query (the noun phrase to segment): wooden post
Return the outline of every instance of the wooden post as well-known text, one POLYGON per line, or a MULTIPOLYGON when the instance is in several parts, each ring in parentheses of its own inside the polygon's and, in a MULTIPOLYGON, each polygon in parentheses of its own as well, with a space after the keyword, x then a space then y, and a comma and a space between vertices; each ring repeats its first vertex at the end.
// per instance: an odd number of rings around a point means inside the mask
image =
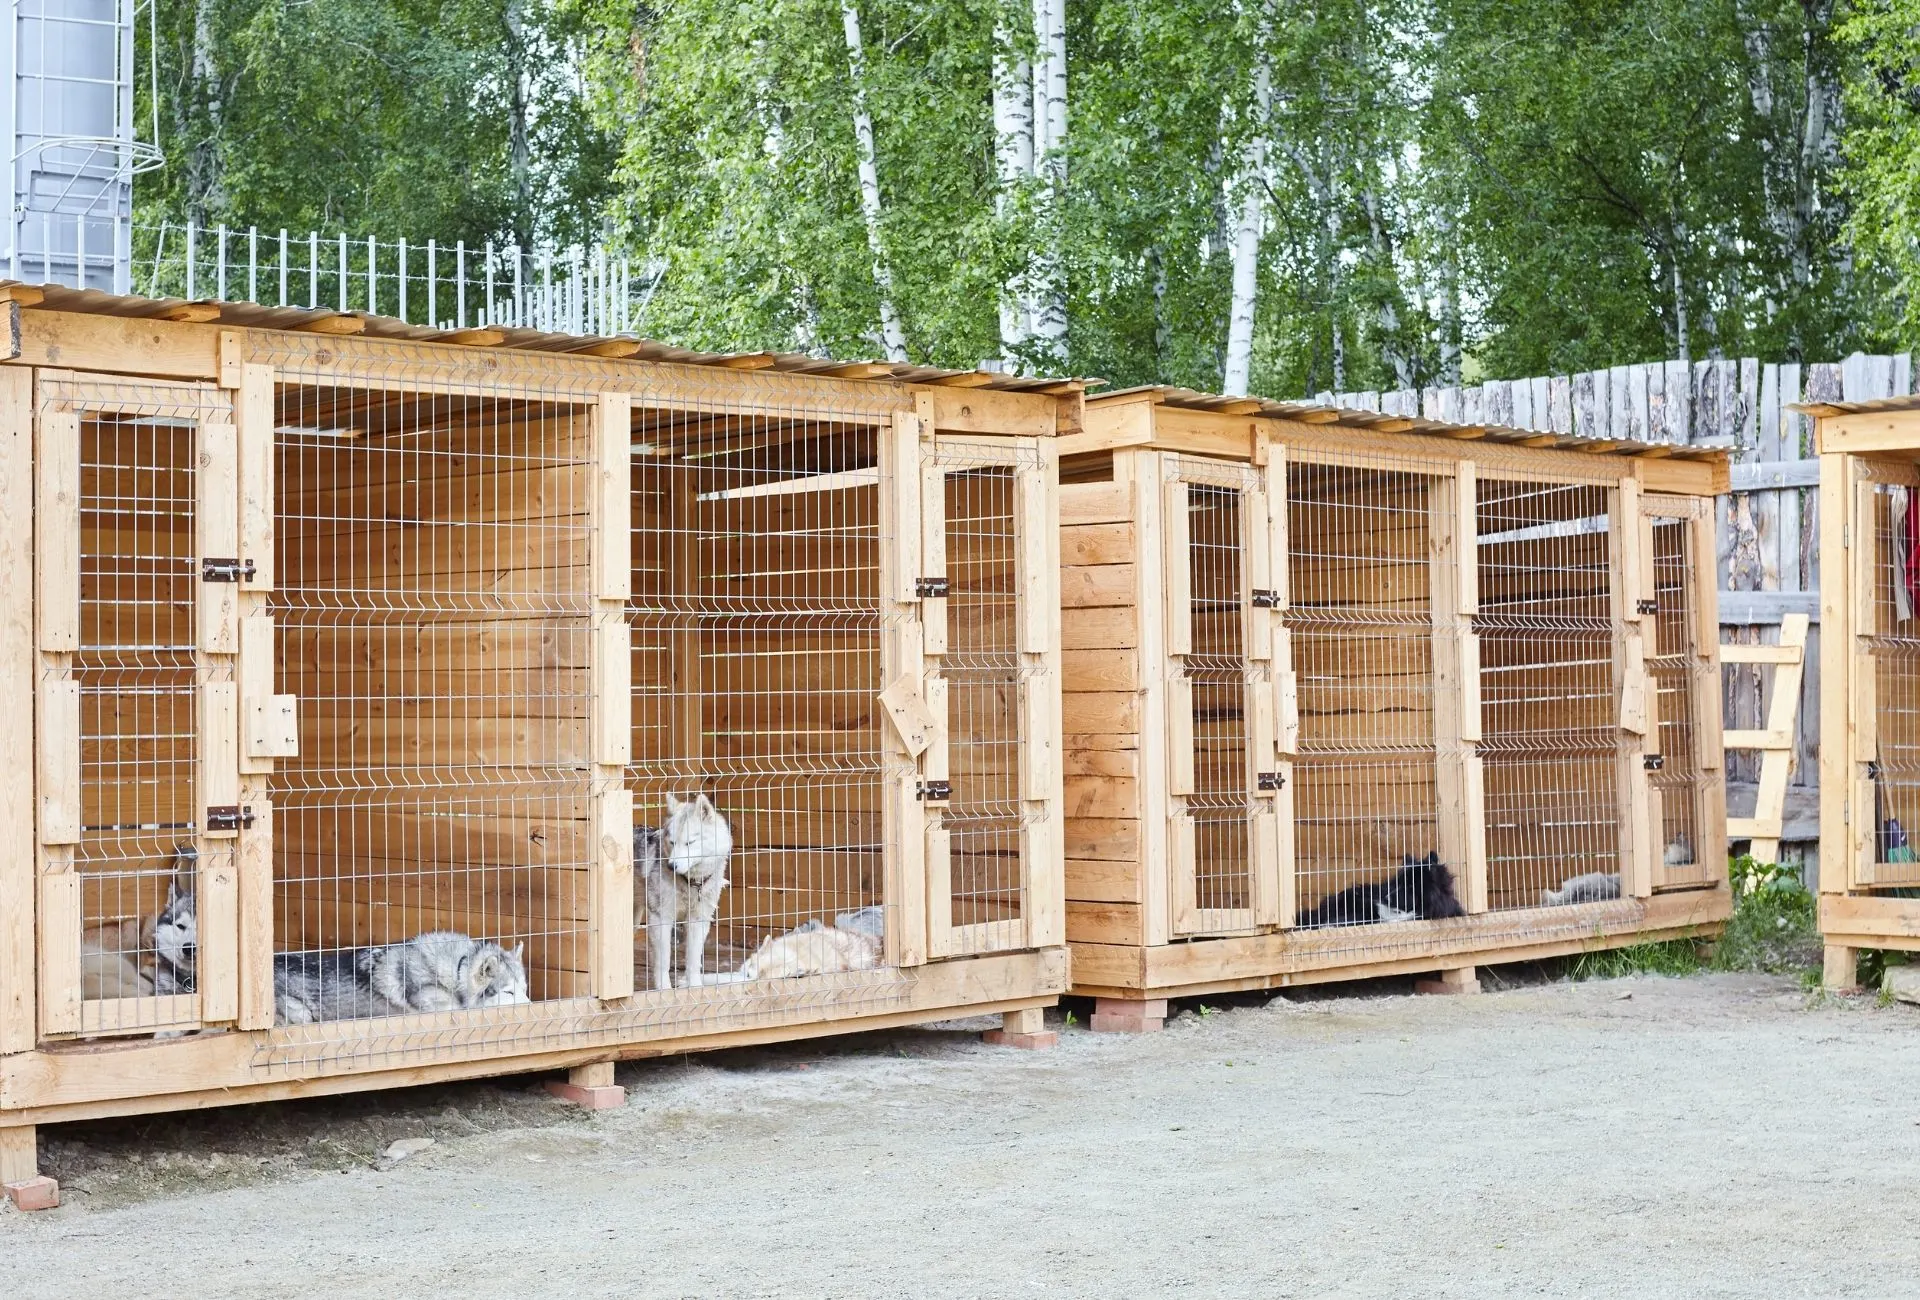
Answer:
MULTIPOLYGON (((626 778, 632 755, 632 639, 625 608, 632 591, 632 508, 631 397, 625 393, 602 393, 594 413, 590 443, 594 450, 591 557, 593 598, 590 660, 592 735, 590 821, 593 831, 589 908, 591 915, 590 986, 601 1000, 621 1000, 634 993, 634 798, 626 778)), ((673 576, 682 583, 695 580, 691 471, 676 476, 675 522, 675 561, 673 576)), ((676 703, 674 742, 680 755, 699 756, 701 703, 696 692, 690 702, 684 698, 676 703), (683 719, 691 712, 691 728, 683 719)), ((681 672, 687 648, 676 636, 674 672, 681 672)), ((697 674, 698 631, 694 632, 690 659, 697 674)))
MULTIPOLYGON (((1849 713, 1853 628, 1851 622, 1851 567, 1845 561, 1851 505, 1849 458, 1842 453, 1822 453, 1819 506, 1820 551, 1828 558, 1822 567, 1820 688, 1821 728, 1819 793, 1823 833, 1819 845, 1819 890, 1824 894, 1844 894, 1849 890, 1852 873, 1852 829, 1850 825, 1853 772, 1849 713)), ((1871 806, 1862 815, 1871 820, 1871 806)))
POLYGON ((33 1125, 0 1128, 0 1190, 20 1211, 35 1211, 55 1208, 60 1204, 58 1185, 54 1180, 38 1174, 36 1129, 33 1125))
POLYGON ((1645 658, 1647 641, 1657 634, 1651 625, 1655 616, 1640 613, 1641 601, 1652 597, 1651 552, 1638 479, 1624 477, 1613 494, 1609 525, 1613 543, 1610 579, 1611 605, 1620 630, 1614 661, 1618 695, 1619 741, 1615 765, 1619 804, 1619 855, 1622 897, 1651 897, 1655 810, 1645 761, 1650 733, 1656 732, 1655 709, 1645 658))
MULTIPOLYGON (((0 698, 21 702, 32 700, 37 663, 34 638, 34 505, 32 372, 26 368, 0 367, 0 518, 11 522, 0 530, 0 698)), ((15 760, 0 771, 0 1055, 28 1051, 35 1045, 35 848, 33 764, 15 760)), ((11 752, 19 756, 36 752, 31 708, 10 710, 11 752)))
POLYGON ((1841 993, 1859 992, 1858 965, 1859 950, 1852 947, 1829 944, 1824 947, 1823 974, 1823 987, 1830 992, 1841 993))
POLYGON ((1433 478, 1430 492, 1429 537, 1438 853, 1455 873, 1459 900, 1470 915, 1488 910, 1488 878, 1482 762, 1476 748, 1480 735, 1479 651, 1471 620, 1477 609, 1477 482, 1473 462, 1462 461, 1454 476, 1433 478))
POLYGON ((1165 945, 1173 935, 1173 885, 1169 861, 1173 803, 1170 791, 1172 758, 1168 751, 1170 653, 1164 630, 1164 532, 1163 453, 1150 451, 1116 452, 1116 478, 1120 477, 1119 458, 1130 456, 1135 532, 1135 609, 1137 616, 1139 692, 1138 744, 1139 764, 1139 855, 1141 926, 1146 946, 1165 945))
MULTIPOLYGON (((919 575, 923 512, 930 509, 944 515, 944 497, 929 503, 922 500, 922 423, 918 413, 899 410, 881 431, 879 454, 881 485, 879 499, 881 622, 881 682, 887 685, 904 678, 920 683, 923 700, 929 671, 924 651, 920 605, 913 586, 919 575)), ((926 963, 933 924, 929 916, 929 851, 926 806, 917 796, 918 759, 895 728, 881 727, 884 833, 885 961, 901 967, 926 963)), ((944 735, 931 742, 945 748, 944 735)), ((939 864, 942 880, 947 867, 944 861, 939 864)))
POLYGON ((242 828, 232 867, 235 883, 235 1024, 242 1029, 267 1029, 274 1025, 274 821, 270 782, 278 758, 299 755, 296 696, 275 694, 276 634, 269 605, 276 584, 275 371, 271 365, 240 362, 233 366, 239 385, 233 396, 238 469, 238 557, 254 566, 236 589, 239 630, 236 666, 240 736, 236 800, 252 812, 252 826, 242 828))
POLYGON ((1021 443, 1039 455, 1037 468, 1023 462, 1016 472, 1014 518, 1016 533, 1017 650, 1020 666, 1020 754, 1024 807, 1022 863, 1028 947, 1057 946, 1065 941, 1062 729, 1062 671, 1059 626, 1060 535, 1059 528, 1059 455, 1053 438, 1021 443))
POLYGON ((81 715, 78 683, 72 677, 74 653, 80 642, 80 417, 73 409, 39 409, 35 410, 33 537, 35 553, 36 712, 34 725, 37 841, 36 938, 27 951, 37 954, 38 1031, 45 1034, 77 1032, 81 1027, 82 977, 80 942, 84 921, 75 854, 81 831, 81 715))

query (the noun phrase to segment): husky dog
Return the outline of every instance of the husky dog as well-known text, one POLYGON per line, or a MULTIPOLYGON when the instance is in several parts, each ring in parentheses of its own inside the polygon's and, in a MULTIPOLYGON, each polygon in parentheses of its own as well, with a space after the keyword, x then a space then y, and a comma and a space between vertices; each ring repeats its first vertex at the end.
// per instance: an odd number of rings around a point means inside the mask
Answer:
POLYGON ((883 909, 878 906, 868 906, 837 914, 833 921, 836 928, 868 936, 878 941, 884 939, 885 926, 883 909))
POLYGON ((1316 907, 1299 915, 1295 928, 1305 929, 1464 916, 1465 912, 1455 895, 1453 876, 1432 851, 1423 860, 1407 856, 1402 867, 1390 878, 1353 885, 1323 900, 1316 907))
MULTIPOLYGON (((828 927, 813 919, 785 934, 768 938, 740 967, 737 978, 744 980, 784 978, 874 969, 880 963, 881 940, 858 929, 842 926, 828 927)), ((842 916, 860 916, 858 912, 842 916)))
POLYGON ((1542 890, 1540 903, 1544 906, 1569 905, 1617 899, 1620 895, 1620 877, 1618 873, 1593 872, 1574 876, 1565 880, 1559 890, 1542 890))
POLYGON ((1678 831, 1664 850, 1663 863, 1669 866, 1693 864, 1695 860, 1694 851, 1688 834, 1684 831, 1678 831))
POLYGON ((276 1023, 291 1024, 519 1004, 530 1001, 520 944, 510 951, 496 943, 449 931, 434 931, 398 944, 318 954, 280 954, 274 960, 276 1023))
POLYGON ((173 853, 174 872, 162 910, 150 917, 109 922, 87 927, 82 936, 82 979, 84 999, 161 996, 194 992, 197 963, 196 875, 199 855, 192 844, 179 844, 173 853))
POLYGON ((710 926, 718 911, 733 843, 730 824, 704 793, 684 802, 670 793, 666 797, 667 818, 660 828, 636 826, 634 833, 635 869, 644 887, 635 891, 636 923, 645 922, 654 989, 670 989, 674 926, 684 923, 684 964, 686 986, 702 985, 702 960, 710 926))

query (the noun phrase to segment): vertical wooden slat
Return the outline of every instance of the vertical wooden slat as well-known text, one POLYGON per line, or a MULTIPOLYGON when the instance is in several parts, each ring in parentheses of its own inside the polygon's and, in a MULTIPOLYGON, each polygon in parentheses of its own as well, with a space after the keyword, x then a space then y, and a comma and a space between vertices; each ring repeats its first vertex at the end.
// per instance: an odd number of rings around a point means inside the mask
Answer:
MULTIPOLYGON (((673 631, 666 636, 668 672, 673 687, 667 709, 669 716, 667 740, 669 756, 684 761, 700 757, 704 746, 703 717, 705 704, 700 655, 703 630, 697 610, 704 604, 699 587, 690 584, 684 594, 694 597, 673 617, 673 631)), ((699 583, 699 521, 698 482, 692 469, 677 469, 668 476, 668 570, 685 584, 699 583)))
POLYGON ((1176 667, 1166 681, 1166 731, 1168 754, 1168 793, 1177 798, 1192 795, 1195 789, 1196 773, 1194 742, 1192 680, 1176 667))
POLYGON ((236 865, 237 917, 237 1026, 242 1029, 263 1029, 273 1027, 275 1016, 272 961, 274 953, 274 809, 269 796, 267 776, 242 777, 242 802, 253 811, 254 824, 242 832, 238 844, 236 865))
POLYGON ((39 842, 44 845, 74 845, 80 841, 82 810, 81 749, 81 700, 79 683, 69 679, 41 681, 37 694, 38 705, 36 725, 38 740, 36 770, 39 799, 39 842))
POLYGON ((630 997, 635 986, 633 913, 634 907, 633 853, 634 803, 632 791, 623 785, 610 785, 595 793, 595 847, 589 892, 592 921, 591 974, 594 996, 606 1000, 630 997))
POLYGON ((1273 650, 1273 626, 1277 615, 1271 607, 1253 605, 1252 591, 1273 591, 1272 536, 1271 515, 1266 488, 1263 481, 1242 494, 1240 517, 1242 549, 1247 561, 1242 570, 1239 596, 1247 628, 1246 658, 1256 664, 1271 661, 1273 650))
POLYGON ((1171 923, 1175 934, 1190 934, 1200 927, 1197 888, 1197 829, 1192 815, 1182 805, 1170 817, 1168 838, 1169 874, 1172 886, 1173 905, 1171 923))
POLYGON ((1172 899, 1168 842, 1171 799, 1168 785, 1167 682, 1174 665, 1167 653, 1164 634, 1164 581, 1166 565, 1154 558, 1164 556, 1162 519, 1165 496, 1160 489, 1166 457, 1155 451, 1116 451, 1115 477, 1130 480, 1136 556, 1134 606, 1138 622, 1136 664, 1141 686, 1138 732, 1139 773, 1140 899, 1142 929, 1147 946, 1165 944, 1171 936, 1172 899))
MULTIPOLYGON (((905 676, 919 680, 924 700, 932 677, 924 649, 921 601, 913 596, 928 511, 940 517, 935 527, 944 530, 944 491, 932 500, 923 500, 921 420, 912 412, 899 412, 880 448, 880 585, 883 607, 880 682, 889 684, 905 676)), ((929 913, 927 812, 916 791, 921 777, 919 763, 893 728, 881 728, 884 791, 885 957, 889 963, 905 967, 925 963, 933 922, 929 913)), ((944 763, 945 738, 935 738, 944 763)))
POLYGON ((253 574, 244 581, 246 591, 269 593, 274 588, 276 561, 275 496, 275 402, 274 369, 271 365, 249 364, 244 366, 236 405, 239 500, 237 556, 253 563, 253 574))
POLYGON ((951 871, 951 833, 937 817, 927 819, 922 840, 923 847, 921 852, 926 920, 926 956, 937 959, 955 955, 957 950, 953 925, 951 871))
POLYGON ((1172 657, 1191 653, 1191 555, 1189 489, 1185 482, 1174 475, 1175 461, 1169 459, 1167 477, 1163 483, 1161 520, 1163 584, 1163 623, 1166 653, 1172 657))
MULTIPOLYGON (((204 420, 197 429, 198 463, 194 477, 196 486, 196 519, 198 554, 201 559, 240 559, 238 449, 235 425, 229 421, 204 420)), ((240 586, 236 582, 199 582, 197 634, 199 648, 208 655, 237 653, 240 586)))
POLYGON ((598 599, 625 602, 632 594, 632 501, 631 400, 630 394, 609 392, 598 395, 596 413, 595 497, 592 504, 595 533, 593 548, 593 593, 598 599))
MULTIPOLYGON (((1819 521, 1820 548, 1831 560, 1820 589, 1820 703, 1819 790, 1821 824, 1826 831, 1819 844, 1819 890, 1824 894, 1843 894, 1849 889, 1856 872, 1854 809, 1855 772, 1849 703, 1855 629, 1851 617, 1854 606, 1851 594, 1852 566, 1844 562, 1849 536, 1851 474, 1848 457, 1838 453, 1820 454, 1819 521)), ((1861 818, 1871 820, 1870 804, 1861 818)))
POLYGON ((1648 633, 1637 604, 1650 589, 1651 542, 1650 525, 1643 516, 1639 480, 1626 477, 1614 492, 1609 520, 1613 559, 1610 576, 1611 604, 1619 631, 1615 654, 1615 673, 1619 694, 1619 739, 1615 764, 1619 812, 1619 856, 1624 897, 1649 897, 1652 891, 1653 811, 1650 785, 1644 763, 1651 720, 1644 644, 1648 633))
MULTIPOLYGON (((30 708, 37 665, 33 599, 36 572, 34 502, 35 487, 32 371, 17 367, 0 367, 0 520, 8 521, 0 528, 0 698, 16 702, 10 712, 9 752, 17 756, 39 752, 30 708)), ((17 759, 0 770, 0 1055, 29 1050, 34 1045, 37 991, 34 958, 36 834, 33 779, 35 764, 17 759)))
MULTIPOLYGON (((202 813, 209 807, 238 805, 239 799, 238 729, 238 697, 236 684, 231 681, 203 682, 198 693, 199 733, 197 739, 198 761, 198 789, 197 804, 202 813)), ((216 838, 231 838, 238 832, 203 828, 203 835, 216 838)))
MULTIPOLYGON (((199 1019, 206 1024, 229 1023, 238 1017, 240 988, 238 854, 239 846, 235 839, 226 839, 210 845, 203 842, 196 883, 196 924, 197 948, 195 990, 199 999, 199 1019)), ((240 792, 236 781, 234 797, 237 802, 240 792)))
POLYGON ((1878 761, 1878 684, 1869 641, 1878 631, 1876 601, 1885 566, 1880 562, 1874 487, 1857 458, 1846 458, 1846 472, 1852 488, 1847 516, 1848 544, 1845 566, 1828 566, 1829 581, 1837 568, 1845 567, 1852 606, 1847 621, 1853 633, 1846 644, 1848 696, 1843 708, 1848 727, 1846 752, 1851 759, 1850 770, 1853 882, 1857 888, 1874 885, 1879 854, 1875 791, 1869 765, 1878 761))
MULTIPOLYGON (((625 608, 633 590, 632 437, 631 395, 623 392, 602 392, 590 417, 594 488, 591 500, 590 582, 593 600, 590 658, 590 741, 594 766, 589 793, 594 842, 589 887, 590 934, 589 981, 594 997, 613 1002, 634 993, 634 795, 625 778, 633 751, 632 665, 633 639, 625 608)), ((699 629, 692 626, 671 639, 671 672, 695 690, 675 703, 673 741, 677 758, 703 758, 703 703, 698 693, 699 629)), ((689 470, 673 473, 674 574, 685 582, 697 579, 697 483, 689 470)))
MULTIPOLYGON (((923 464, 918 473, 919 497, 922 502, 939 501, 940 510, 922 510, 918 550, 918 578, 935 579, 947 577, 947 521, 946 512, 948 473, 946 466, 933 462, 923 464)), ((921 621, 923 652, 929 656, 944 656, 948 650, 948 599, 939 597, 917 598, 921 621)))
POLYGON ((1487 882, 1484 808, 1473 796, 1478 757, 1468 736, 1467 702, 1477 693, 1467 685, 1464 645, 1471 636, 1470 614, 1476 591, 1476 479, 1471 462, 1463 462, 1455 474, 1432 479, 1428 523, 1437 837, 1439 853, 1455 873, 1461 903, 1470 914, 1487 910, 1487 882))
POLYGON ((48 1034, 75 1033, 81 1029, 82 977, 81 941, 84 924, 80 876, 71 869, 40 876, 38 895, 39 1011, 41 1032, 48 1034))
POLYGON ((79 573, 81 545, 80 518, 80 419, 74 411, 44 411, 38 419, 35 461, 35 495, 32 513, 37 543, 35 554, 37 641, 40 651, 55 654, 77 650, 80 636, 79 573))

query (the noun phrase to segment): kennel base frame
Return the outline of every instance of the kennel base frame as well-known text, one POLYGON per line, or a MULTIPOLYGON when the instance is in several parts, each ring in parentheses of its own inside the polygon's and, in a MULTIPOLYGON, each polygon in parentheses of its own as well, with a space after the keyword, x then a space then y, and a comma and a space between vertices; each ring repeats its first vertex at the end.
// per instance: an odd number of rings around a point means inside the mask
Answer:
MULTIPOLYGON (((1731 912, 1724 876, 1711 868, 1722 810, 1716 728, 1707 725, 1717 635, 1711 569, 1711 497, 1726 488, 1725 457, 1274 403, 1151 388, 1090 399, 1085 433, 1061 440, 1068 922, 1076 994, 1134 1000, 1496 964, 1713 931, 1731 912), (1295 601, 1324 599, 1325 579, 1291 571, 1288 478, 1316 465, 1394 476, 1422 519, 1410 541, 1429 557, 1412 636, 1433 651, 1414 666, 1432 674, 1433 722, 1425 752, 1437 813, 1433 844, 1456 869, 1465 920, 1301 930, 1288 923, 1320 896, 1300 870, 1313 791, 1303 784, 1301 638, 1326 624, 1286 617, 1295 601), (1627 896, 1616 903, 1532 908, 1512 883, 1489 911, 1487 763, 1517 755, 1484 744, 1495 715, 1481 702, 1483 619, 1498 606, 1457 537, 1476 534, 1476 506, 1531 483, 1606 502, 1606 534, 1624 539, 1588 563, 1588 587, 1631 616, 1613 619, 1606 747, 1582 763, 1604 765, 1608 859, 1564 873, 1621 868, 1627 896), (1271 628, 1247 624, 1250 693, 1242 733, 1251 747, 1247 807, 1277 813, 1272 852, 1251 852, 1250 897, 1280 900, 1279 914, 1193 913, 1192 842, 1182 843, 1183 802, 1195 786, 1183 659, 1192 647, 1175 623, 1193 603, 1179 523, 1180 484, 1209 478, 1244 483, 1250 508, 1283 503, 1243 536, 1240 606, 1252 618, 1273 607, 1271 628), (1684 745, 1685 822, 1708 847, 1678 869, 1662 862, 1661 801, 1647 771, 1676 682, 1689 683, 1687 728, 1667 727, 1667 742, 1684 745), (1656 568, 1653 530, 1676 525, 1690 569, 1684 607, 1649 610, 1657 585, 1670 605, 1673 566, 1656 568), (1663 700, 1645 663, 1664 635, 1671 683, 1663 700)), ((1328 551, 1341 560, 1375 553, 1365 545, 1328 551)), ((1537 762, 1568 765, 1550 746, 1537 762)))
POLYGON ((1825 983, 1834 990, 1855 988, 1859 949, 1920 950, 1920 898, 1904 897, 1920 886, 1920 865, 1893 859, 1883 821, 1896 818, 1910 834, 1920 819, 1915 793, 1920 790, 1920 698, 1915 695, 1914 651, 1920 643, 1912 618, 1901 620, 1894 591, 1897 539, 1892 527, 1896 498, 1911 512, 1920 497, 1920 402, 1898 398, 1882 402, 1809 404, 1821 466, 1820 493, 1821 838, 1817 922, 1826 946, 1825 983))
MULTIPOLYGON (((71 1118, 506 1073, 1051 1006, 1065 988, 1066 957, 1057 896, 1058 774, 1050 791, 1042 768, 1025 786, 1032 840, 1024 856, 1027 911, 1018 935, 962 936, 945 958, 874 973, 653 993, 634 993, 625 712, 599 709, 581 745, 582 826, 600 828, 586 872, 592 883, 591 997, 564 997, 490 1012, 273 1029, 270 956, 274 949, 272 743, 248 741, 256 704, 272 715, 272 662, 237 629, 229 651, 238 714, 207 713, 231 746, 238 803, 253 808, 254 824, 219 838, 233 849, 233 941, 221 961, 235 972, 226 1004, 180 1021, 214 1031, 188 1039, 98 1038, 84 1031, 112 1026, 44 1022, 47 960, 70 964, 78 938, 47 934, 38 896, 46 873, 36 861, 42 793, 34 764, 14 764, 0 779, 0 835, 13 851, 0 864, 0 1129, 71 1118)), ((439 344, 396 322, 367 322, 370 331, 410 335, 382 339, 286 334, 249 307, 230 312, 246 329, 92 313, 101 305, 95 294, 43 311, 0 303, 19 323, 20 355, 1 367, 0 500, 10 521, 35 516, 34 375, 54 370, 117 388, 190 386, 228 404, 239 447, 230 477, 235 529, 249 530, 256 574, 217 593, 239 623, 263 611, 273 579, 271 470, 261 487, 259 449, 273 440, 274 349, 320 347, 320 356, 383 357, 413 390, 485 395, 490 383, 538 383, 562 390, 604 433, 635 398, 700 404, 744 378, 747 391, 778 395, 767 409, 790 412, 828 391, 909 416, 934 459, 942 444, 1019 444, 1041 471, 1020 489, 1029 517, 1046 521, 1033 571, 1053 576, 1049 446, 1056 432, 1078 426, 1079 386, 974 375, 865 366, 838 373, 791 373, 821 364, 803 357, 741 370, 720 358, 685 364, 566 355, 545 350, 578 342, 529 334, 522 349, 439 344)), ((584 670, 601 696, 627 702, 622 668, 624 535, 610 552, 630 454, 625 429, 616 437, 596 436, 591 585, 579 594, 595 655, 584 670)), ((0 682, 17 716, 30 716, 46 672, 36 634, 36 587, 47 579, 25 527, 0 537, 0 573, 0 682)), ((1047 688, 1058 681, 1057 651, 1024 644, 1032 700, 1020 715, 1044 753, 1057 754, 1057 711, 1047 688)), ((926 856, 897 849, 887 863, 889 925, 925 929, 926 856)), ((159 312, 165 305, 113 299, 119 313, 159 312)), ((1035 608, 1055 608, 1049 587, 1021 593, 1035 608)), ((905 827, 895 826, 888 842, 905 846, 905 827)))

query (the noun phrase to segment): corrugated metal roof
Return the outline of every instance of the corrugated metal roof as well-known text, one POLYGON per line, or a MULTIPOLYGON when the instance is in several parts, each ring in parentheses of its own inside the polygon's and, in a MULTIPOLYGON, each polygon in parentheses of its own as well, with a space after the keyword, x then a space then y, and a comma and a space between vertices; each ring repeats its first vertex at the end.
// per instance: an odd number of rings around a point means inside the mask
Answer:
MULTIPOLYGON (((604 345, 632 345, 623 358, 741 370, 765 369, 783 372, 1038 393, 1073 393, 1104 381, 1022 376, 978 370, 960 371, 902 363, 832 359, 797 353, 709 353, 630 336, 580 335, 498 326, 485 326, 502 337, 494 347, 546 353, 586 353, 604 345)), ((0 280, 0 290, 15 289, 18 297, 42 295, 36 307, 58 311, 146 319, 193 319, 238 327, 298 330, 319 320, 347 316, 364 324, 352 337, 433 342, 459 341, 479 329, 445 330, 366 313, 173 298, 158 299, 0 280)))
POLYGON ((1678 443, 1624 440, 1552 433, 1488 424, 1463 424, 1312 402, 1284 401, 1255 397, 1233 397, 1162 385, 1148 385, 1088 396, 1089 406, 1146 398, 1158 403, 1180 408, 1238 415, 1256 415, 1383 432, 1400 432, 1454 438, 1467 434, 1493 441, 1554 448, 1602 448, 1626 454, 1651 453, 1685 459, 1710 460, 1727 458, 1727 449, 1678 443))

